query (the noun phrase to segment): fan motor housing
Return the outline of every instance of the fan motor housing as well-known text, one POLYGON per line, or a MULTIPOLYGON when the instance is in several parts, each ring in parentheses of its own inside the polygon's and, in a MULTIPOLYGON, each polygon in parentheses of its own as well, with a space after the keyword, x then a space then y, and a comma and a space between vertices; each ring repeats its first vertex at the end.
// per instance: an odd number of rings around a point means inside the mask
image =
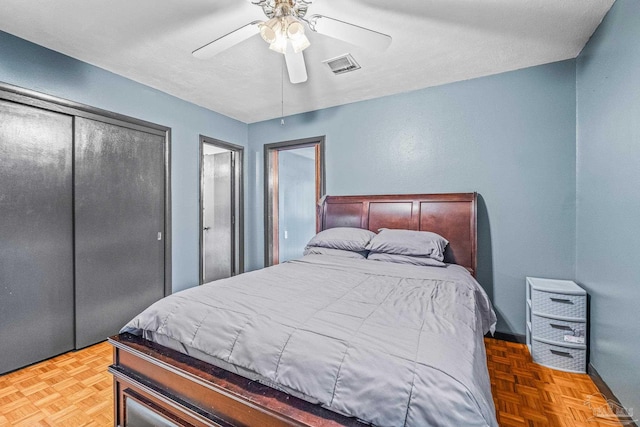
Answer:
POLYGON ((297 18, 304 18, 311 3, 310 1, 298 0, 260 0, 258 1, 252 1, 253 4, 261 7, 265 15, 270 19, 275 17, 291 15, 297 18))

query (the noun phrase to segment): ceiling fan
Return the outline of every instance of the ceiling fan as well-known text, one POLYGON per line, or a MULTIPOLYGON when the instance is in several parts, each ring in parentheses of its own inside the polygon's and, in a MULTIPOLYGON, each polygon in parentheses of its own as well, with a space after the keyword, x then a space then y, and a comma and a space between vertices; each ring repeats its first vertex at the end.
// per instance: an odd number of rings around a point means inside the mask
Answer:
POLYGON ((268 20, 264 21, 253 21, 193 51, 193 55, 198 58, 205 59, 210 58, 232 47, 258 33, 269 44, 269 48, 284 55, 290 80, 294 84, 305 82, 308 78, 303 54, 303 50, 311 45, 305 34, 305 25, 312 31, 329 36, 363 47, 375 50, 385 50, 391 43, 391 36, 339 20, 316 14, 307 17, 307 11, 312 2, 307 0, 248 0, 254 5, 261 7, 268 20))

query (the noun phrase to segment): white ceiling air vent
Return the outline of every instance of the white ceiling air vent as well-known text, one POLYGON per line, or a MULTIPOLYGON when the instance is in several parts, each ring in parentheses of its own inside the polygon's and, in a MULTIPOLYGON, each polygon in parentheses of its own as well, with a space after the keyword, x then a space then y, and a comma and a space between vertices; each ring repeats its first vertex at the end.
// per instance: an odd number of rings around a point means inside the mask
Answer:
POLYGON ((333 73, 337 75, 357 70, 361 68, 359 64, 355 61, 351 54, 345 54, 322 62, 327 64, 333 73))

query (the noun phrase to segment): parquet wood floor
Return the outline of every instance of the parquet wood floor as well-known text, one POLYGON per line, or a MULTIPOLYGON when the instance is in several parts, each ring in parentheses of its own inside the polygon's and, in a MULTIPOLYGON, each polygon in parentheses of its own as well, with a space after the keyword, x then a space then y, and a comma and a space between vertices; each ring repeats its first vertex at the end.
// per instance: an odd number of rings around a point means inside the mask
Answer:
POLYGON ((110 345, 106 342, 75 352, 70 352, 0 377, 0 426, 60 426, 69 427, 82 426, 93 427, 113 425, 113 379, 106 369, 112 362, 112 351, 110 345))
MULTIPOLYGON (((62 426, 67 427, 82 426, 93 427, 113 425, 113 399, 111 375, 107 373, 107 368, 111 363, 112 353, 110 345, 105 342, 79 351, 66 354, 0 377, 0 426, 62 426)), ((594 414, 590 407, 585 405, 585 401, 591 394, 597 394, 598 390, 587 375, 570 374, 552 370, 532 363, 526 346, 488 338, 486 342, 488 363, 493 394, 499 421, 501 427, 603 427, 613 425, 590 420, 594 414)), ((604 399, 593 399, 592 406, 604 405, 604 399)))
POLYGON ((526 345, 513 343, 494 339, 485 339, 488 366, 493 396, 500 427, 600 427, 622 425, 616 422, 595 418, 593 408, 606 408, 606 402, 589 376, 585 374, 572 374, 543 367, 532 362, 526 345))

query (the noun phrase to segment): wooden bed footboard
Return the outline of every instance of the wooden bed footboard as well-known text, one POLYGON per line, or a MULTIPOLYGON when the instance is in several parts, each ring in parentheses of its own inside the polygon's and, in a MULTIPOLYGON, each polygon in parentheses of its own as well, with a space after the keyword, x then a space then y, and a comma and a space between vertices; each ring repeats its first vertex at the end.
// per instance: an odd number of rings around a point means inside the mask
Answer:
POLYGON ((326 427, 349 426, 365 426, 362 423, 256 382, 130 334, 121 334, 108 339, 114 350, 114 360, 108 371, 114 375, 114 425, 123 427, 152 426, 311 426, 326 427))

